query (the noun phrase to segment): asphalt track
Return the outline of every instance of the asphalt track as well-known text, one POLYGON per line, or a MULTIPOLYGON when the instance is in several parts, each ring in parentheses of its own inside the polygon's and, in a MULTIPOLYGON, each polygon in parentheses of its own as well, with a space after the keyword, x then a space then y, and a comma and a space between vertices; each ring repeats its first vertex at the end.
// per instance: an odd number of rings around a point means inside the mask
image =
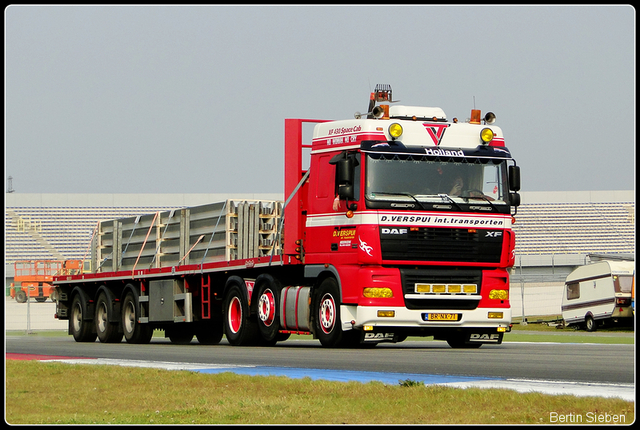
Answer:
MULTIPOLYGON (((572 394, 582 396, 619 397, 635 402, 635 346, 572 343, 506 342, 501 345, 484 345, 480 349, 468 350, 451 349, 444 341, 407 341, 397 344, 381 344, 371 349, 323 349, 317 340, 290 340, 271 347, 231 347, 223 340, 219 346, 201 346, 195 341, 188 345, 175 345, 162 338, 154 337, 150 345, 76 343, 71 336, 49 336, 35 335, 5 336, 6 358, 60 360, 74 363, 122 365, 182 369, 208 373, 230 371, 241 374, 260 375, 283 375, 288 377, 368 382, 374 380, 396 385, 402 380, 422 381, 427 384, 443 384, 458 387, 484 387, 509 388, 520 392, 533 391, 554 394, 572 394)), ((7 297, 5 303, 5 331, 67 330, 67 322, 54 319, 55 306, 52 302, 21 304, 7 297)), ((564 332, 556 335, 565 337, 573 334, 564 332)), ((607 336, 598 332, 590 336, 607 336)))
POLYGON ((210 346, 200 345, 195 341, 188 345, 175 345, 162 338, 155 337, 149 345, 77 343, 70 336, 56 337, 27 335, 23 336, 7 336, 5 340, 7 358, 51 360, 74 363, 151 367, 207 373, 231 372, 252 375, 281 375, 286 377, 368 382, 373 380, 394 385, 406 380, 457 387, 507 388, 520 392, 534 391, 550 394, 571 394, 579 396, 618 397, 635 402, 634 345, 621 345, 509 342, 498 345, 484 345, 481 349, 467 350, 450 349, 445 342, 426 341, 383 344, 371 349, 325 349, 315 340, 290 340, 271 347, 232 347, 223 340, 220 345, 210 346))

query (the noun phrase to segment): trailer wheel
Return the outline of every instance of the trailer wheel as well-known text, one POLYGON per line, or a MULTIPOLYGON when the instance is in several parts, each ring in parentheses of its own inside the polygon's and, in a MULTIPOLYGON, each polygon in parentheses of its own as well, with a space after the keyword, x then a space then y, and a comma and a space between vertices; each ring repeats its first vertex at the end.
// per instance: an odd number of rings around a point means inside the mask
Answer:
POLYGON ((341 327, 339 292, 336 280, 332 278, 326 278, 320 285, 314 297, 314 303, 312 307, 315 317, 313 322, 316 335, 324 347, 336 347, 340 346, 347 341, 349 336, 345 337, 341 327))
POLYGON ((218 345, 224 335, 223 324, 221 316, 221 310, 216 307, 216 311, 213 315, 211 321, 202 321, 196 325, 195 335, 199 343, 205 345, 218 345))
POLYGON ((84 321, 84 310, 80 295, 76 295, 72 301, 71 312, 69 322, 69 329, 76 342, 95 342, 97 335, 93 330, 93 324, 89 321, 84 321))
POLYGON ((278 308, 280 301, 280 289, 276 281, 272 279, 267 279, 259 285, 257 295, 258 299, 257 308, 257 319, 259 331, 263 341, 267 344, 274 344, 280 339, 279 334, 280 325, 278 308))
POLYGON ((249 307, 241 288, 236 284, 232 284, 227 292, 224 302, 224 331, 228 341, 232 345, 241 346, 255 344, 259 338, 259 334, 257 324, 251 320, 249 307))
POLYGON ((145 344, 150 342, 153 334, 153 328, 147 324, 142 324, 138 322, 139 314, 139 304, 132 292, 129 292, 125 297, 122 308, 122 324, 124 335, 126 342, 134 344, 145 344))
POLYGON ((597 323, 591 315, 587 315, 585 318, 585 327, 588 332, 593 332, 597 330, 597 323))
POLYGON ((105 293, 101 293, 96 303, 96 311, 94 321, 95 321, 97 336, 101 343, 117 343, 121 341, 124 334, 118 331, 118 323, 110 323, 112 309, 105 293))
POLYGON ((165 329, 165 336, 169 338, 172 343, 181 345, 185 345, 190 344, 194 336, 193 331, 190 331, 189 328, 182 327, 182 328, 175 329, 177 328, 165 329))

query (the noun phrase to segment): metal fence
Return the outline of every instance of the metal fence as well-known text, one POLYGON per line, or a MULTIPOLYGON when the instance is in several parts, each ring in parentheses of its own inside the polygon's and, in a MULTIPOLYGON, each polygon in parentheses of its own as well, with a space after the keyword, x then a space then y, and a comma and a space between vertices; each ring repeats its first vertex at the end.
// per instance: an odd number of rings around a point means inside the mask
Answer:
POLYGON ((540 319, 545 320, 554 320, 560 317, 561 314, 562 296, 564 289, 565 274, 529 274, 523 275, 512 275, 510 279, 510 300, 512 312, 512 317, 518 318, 523 317, 524 321, 534 321, 540 319))

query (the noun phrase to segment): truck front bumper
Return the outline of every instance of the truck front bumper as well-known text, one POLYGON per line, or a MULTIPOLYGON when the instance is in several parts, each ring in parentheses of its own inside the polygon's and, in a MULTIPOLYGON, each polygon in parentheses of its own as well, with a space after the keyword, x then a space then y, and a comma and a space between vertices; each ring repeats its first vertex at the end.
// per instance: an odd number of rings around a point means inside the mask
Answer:
POLYGON ((408 330, 413 329, 435 329, 454 329, 465 328, 494 329, 500 327, 508 330, 511 323, 511 308, 480 308, 462 311, 458 309, 430 311, 426 310, 414 310, 403 307, 357 306, 342 305, 340 309, 342 317, 342 327, 344 331, 353 328, 374 331, 391 328, 408 330))

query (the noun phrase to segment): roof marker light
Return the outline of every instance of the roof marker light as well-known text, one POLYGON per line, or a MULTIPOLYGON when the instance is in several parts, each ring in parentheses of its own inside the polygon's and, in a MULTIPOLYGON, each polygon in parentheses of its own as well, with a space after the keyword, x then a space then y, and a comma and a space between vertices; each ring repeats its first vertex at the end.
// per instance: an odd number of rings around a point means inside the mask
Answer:
POLYGON ((472 124, 480 124, 481 112, 481 111, 476 109, 472 109, 471 113, 471 117, 469 122, 472 124))

